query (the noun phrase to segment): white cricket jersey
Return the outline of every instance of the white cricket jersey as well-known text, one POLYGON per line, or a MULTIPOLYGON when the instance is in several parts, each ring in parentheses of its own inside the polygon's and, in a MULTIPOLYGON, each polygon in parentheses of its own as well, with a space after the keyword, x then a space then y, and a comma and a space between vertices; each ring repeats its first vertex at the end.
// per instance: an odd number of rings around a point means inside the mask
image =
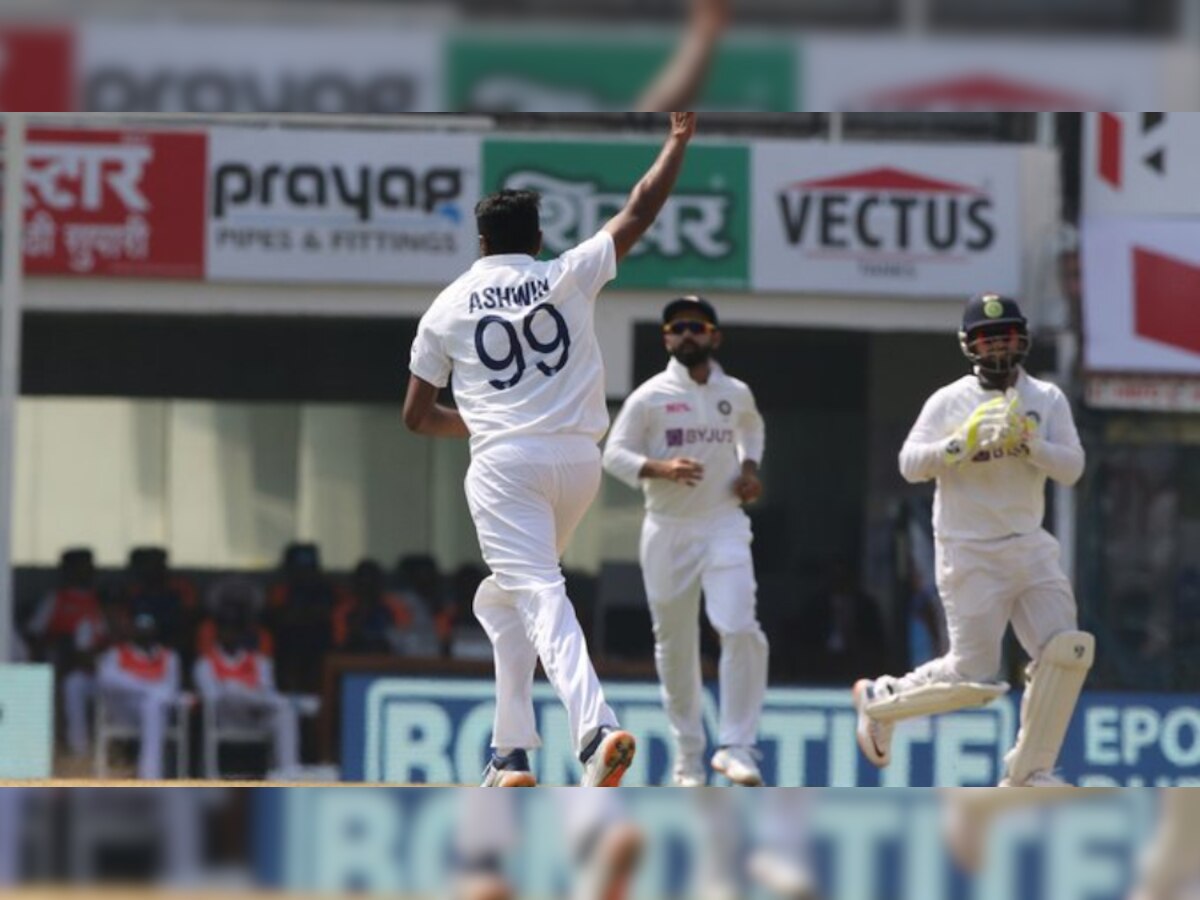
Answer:
POLYGON ((732 490, 743 460, 761 462, 764 440, 764 426, 751 391, 745 383, 729 376, 714 362, 707 384, 695 383, 685 366, 672 358, 665 371, 644 382, 626 399, 609 436, 602 460, 607 471, 631 486, 644 488, 647 511, 659 517, 682 519, 711 518, 720 513, 740 509, 740 502, 732 490), (697 459, 704 467, 703 479, 693 487, 662 479, 639 479, 639 473, 647 459, 682 458, 697 459))
POLYGON ((1007 453, 1000 450, 982 453, 953 466, 945 453, 952 436, 979 405, 1002 394, 996 390, 986 390, 975 375, 968 375, 936 391, 925 404, 899 455, 900 469, 905 479, 913 483, 937 479, 933 517, 935 533, 940 540, 987 540, 1027 534, 1041 528, 1044 516, 1044 490, 1047 477, 1071 486, 1083 474, 1084 454, 1067 398, 1056 385, 1031 377, 1022 370, 1014 387, 1020 397, 1019 412, 1033 419, 1037 430, 1027 446, 1007 453))
POLYGON ((411 352, 410 371, 420 379, 442 388, 452 379, 457 406, 471 434, 472 452, 506 438, 553 435, 584 435, 598 443, 608 426, 603 363, 594 328, 594 302, 601 288, 616 276, 616 254, 612 237, 604 230, 556 259, 542 262, 523 254, 484 256, 437 297, 420 321, 411 352))

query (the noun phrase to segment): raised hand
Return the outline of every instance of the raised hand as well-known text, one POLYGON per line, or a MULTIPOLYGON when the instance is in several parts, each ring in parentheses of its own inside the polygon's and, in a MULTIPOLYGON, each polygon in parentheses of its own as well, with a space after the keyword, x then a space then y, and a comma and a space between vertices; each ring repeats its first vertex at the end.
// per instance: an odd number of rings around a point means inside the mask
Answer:
POLYGON ((687 141, 691 139, 695 132, 696 126, 696 113, 692 112, 670 112, 671 128, 671 136, 687 141))

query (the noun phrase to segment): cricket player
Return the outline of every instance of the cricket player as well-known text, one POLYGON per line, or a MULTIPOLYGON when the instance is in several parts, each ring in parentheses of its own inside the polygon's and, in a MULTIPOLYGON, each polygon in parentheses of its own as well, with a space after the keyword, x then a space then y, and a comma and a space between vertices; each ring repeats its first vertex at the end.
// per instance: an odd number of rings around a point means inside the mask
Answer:
POLYGON ((1017 742, 1005 758, 1001 786, 1061 786, 1053 771, 1075 705, 1094 657, 1094 636, 1078 630, 1076 605, 1070 583, 1061 569, 1058 542, 1042 528, 1046 478, 1072 486, 1083 474, 1084 454, 1066 397, 1057 386, 1031 377, 1022 367, 1031 345, 1027 322, 1015 300, 992 293, 974 295, 965 306, 959 340, 974 372, 935 392, 923 408, 899 455, 900 473, 911 483, 937 480, 934 508, 937 586, 945 606, 950 652, 904 676, 857 681, 852 692, 858 713, 857 741, 864 755, 879 768, 888 765, 894 723, 901 719, 981 705, 1006 692, 1007 685, 997 684, 1003 637, 1010 622, 1030 658, 1017 742))
POLYGON ((576 615, 567 597, 559 561, 570 538, 598 491, 601 475, 599 443, 608 425, 602 361, 594 326, 594 304, 602 287, 616 276, 617 266, 654 222, 677 180, 695 125, 694 113, 671 113, 670 133, 657 159, 632 191, 625 206, 596 234, 552 261, 537 261, 542 245, 537 194, 507 190, 483 199, 476 208, 482 258, 438 296, 420 321, 412 349, 403 420, 412 431, 433 436, 469 437, 472 459, 466 478, 466 495, 484 558, 493 573, 479 586, 473 609, 493 645, 497 691, 492 757, 485 771, 484 786, 532 786, 527 751, 540 746, 532 698, 533 676, 538 659, 565 708, 586 786, 618 786, 636 751, 633 735, 619 729, 594 671, 576 615), (437 403, 438 393, 453 377, 457 410, 437 403))
POLYGON ((711 761, 712 768, 740 786, 763 785, 754 750, 767 682, 768 644, 756 615, 756 586, 751 556, 751 528, 741 504, 757 501, 763 491, 758 471, 764 445, 764 426, 748 385, 727 375, 712 356, 722 343, 717 314, 710 302, 695 296, 674 299, 663 310, 664 344, 670 360, 665 370, 634 390, 619 413, 602 457, 607 471, 630 486, 645 490, 646 510, 640 544, 640 560, 653 623, 656 666, 676 748, 674 779, 677 786, 697 787, 706 784, 698 617, 702 591, 707 615, 721 639, 719 675, 720 715, 719 746, 711 761))

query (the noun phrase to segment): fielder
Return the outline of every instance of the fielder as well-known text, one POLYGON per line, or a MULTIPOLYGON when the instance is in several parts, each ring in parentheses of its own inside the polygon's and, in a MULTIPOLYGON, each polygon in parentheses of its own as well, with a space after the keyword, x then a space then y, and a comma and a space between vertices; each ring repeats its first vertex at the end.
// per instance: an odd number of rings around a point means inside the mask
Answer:
POLYGON ((958 339, 974 373, 938 390, 927 402, 900 452, 900 472, 909 483, 937 480, 934 509, 937 585, 945 606, 950 652, 904 676, 857 681, 853 690, 858 716, 857 740, 864 755, 879 768, 888 765, 895 721, 985 704, 1004 693, 1008 686, 994 681, 999 673, 1003 638, 1009 622, 1030 658, 1017 742, 1005 758, 1002 786, 1062 785, 1053 770, 1075 705, 1094 657, 1094 636, 1078 630, 1074 593, 1060 566, 1058 542, 1042 528, 1046 478, 1071 486, 1083 474, 1084 454, 1066 397, 1058 387, 1027 375, 1022 366, 1031 346, 1026 320, 1014 299, 983 293, 968 301, 958 339))
POLYGON ((659 157, 635 187, 624 208, 595 235, 553 261, 537 261, 542 245, 537 194, 506 190, 482 200, 476 208, 482 258, 438 297, 420 321, 412 349, 404 418, 407 428, 426 435, 470 438, 472 459, 466 478, 466 495, 484 558, 492 572, 475 595, 474 611, 493 644, 497 689, 493 755, 484 773, 484 786, 532 786, 527 750, 540 746, 532 698, 533 677, 538 659, 567 711, 586 786, 618 786, 636 751, 633 736, 618 729, 615 715, 605 700, 558 565, 562 552, 598 490, 601 477, 599 443, 608 425, 602 360, 594 326, 594 303, 602 287, 616 276, 617 266, 654 222, 676 182, 695 123, 694 113, 672 113, 670 134, 659 157), (437 403, 438 392, 453 376, 457 410, 437 403))
POLYGON ((618 479, 646 493, 646 511, 640 543, 640 560, 654 628, 656 666, 676 748, 675 785, 692 787, 706 784, 698 615, 702 591, 707 615, 721 639, 719 678, 720 710, 719 746, 711 761, 712 768, 739 785, 759 786, 763 783, 754 752, 767 681, 768 644, 756 616, 756 586, 751 556, 751 525, 740 505, 757 500, 763 491, 758 475, 765 433, 752 392, 744 383, 725 374, 712 357, 722 338, 715 309, 701 297, 683 297, 670 302, 663 311, 664 344, 671 359, 666 369, 632 392, 616 419, 603 456, 604 467, 618 479))

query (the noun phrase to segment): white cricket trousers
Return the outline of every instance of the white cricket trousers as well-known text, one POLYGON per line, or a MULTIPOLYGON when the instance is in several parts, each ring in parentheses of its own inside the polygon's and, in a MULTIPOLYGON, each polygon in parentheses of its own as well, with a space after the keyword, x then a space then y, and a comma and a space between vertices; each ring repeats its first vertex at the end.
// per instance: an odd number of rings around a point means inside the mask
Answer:
POLYGON ((756 616, 756 586, 750 549, 752 537, 748 517, 738 509, 715 520, 675 520, 648 514, 644 521, 640 546, 640 557, 655 636, 655 658, 665 707, 680 757, 694 760, 703 754, 706 744, 703 720, 699 620, 700 599, 703 592, 707 617, 721 639, 719 671, 719 745, 724 746, 755 746, 767 685, 768 643, 756 616))
POLYGON ((1047 642, 1057 634, 1077 628, 1077 607, 1071 586, 1061 567, 1058 542, 1047 531, 1039 531, 994 541, 938 541, 936 545, 937 586, 945 609, 950 647, 946 655, 925 664, 899 680, 900 691, 931 683, 994 680, 999 674, 1004 634, 1010 622, 1020 643, 1035 663, 1047 642))
POLYGON ((601 478, 600 452, 594 441, 582 436, 540 437, 509 440, 475 453, 466 476, 466 494, 484 559, 493 574, 479 586, 473 609, 493 645, 497 695, 492 747, 504 749, 535 749, 541 746, 532 697, 533 680, 538 659, 566 710, 577 753, 582 751, 601 726, 616 727, 616 717, 605 701, 576 614, 567 597, 559 558, 598 491, 601 478))
MULTIPOLYGON (((129 686, 117 687, 101 685, 100 689, 110 716, 138 725, 139 732, 138 778, 144 780, 160 780, 163 776, 163 755, 166 729, 171 712, 176 704, 176 697, 149 684, 144 688, 136 690, 129 686)), ((187 773, 176 773, 176 777, 187 777, 187 773)))

